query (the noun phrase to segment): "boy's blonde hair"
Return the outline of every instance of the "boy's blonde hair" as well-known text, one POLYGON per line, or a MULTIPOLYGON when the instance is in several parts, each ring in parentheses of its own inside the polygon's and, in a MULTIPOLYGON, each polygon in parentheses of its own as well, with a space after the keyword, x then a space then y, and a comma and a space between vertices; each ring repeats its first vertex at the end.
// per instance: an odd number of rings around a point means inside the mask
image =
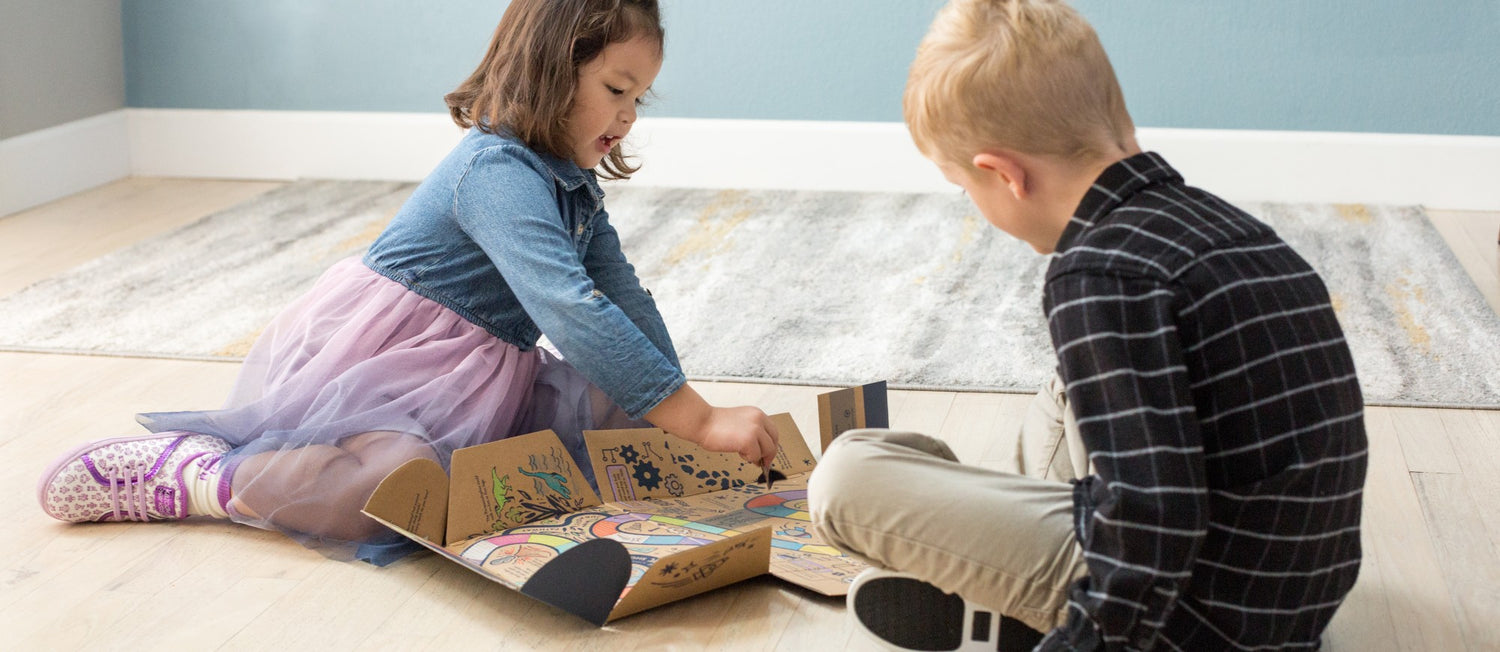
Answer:
POLYGON ((941 10, 918 49, 904 94, 904 117, 917 147, 930 158, 941 157, 968 170, 974 155, 989 147, 1084 162, 1098 158, 1132 140, 1135 130, 1114 72, 1095 32, 1082 16, 1061 0, 953 0, 941 10))

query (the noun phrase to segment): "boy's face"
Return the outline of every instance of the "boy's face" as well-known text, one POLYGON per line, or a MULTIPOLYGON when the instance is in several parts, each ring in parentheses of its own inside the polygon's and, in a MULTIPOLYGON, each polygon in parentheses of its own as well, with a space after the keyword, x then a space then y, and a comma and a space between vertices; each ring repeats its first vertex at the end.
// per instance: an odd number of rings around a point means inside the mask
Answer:
POLYGON ((637 104, 654 82, 662 64, 660 43, 642 35, 626 41, 606 45, 600 55, 580 67, 574 100, 568 116, 568 134, 574 163, 585 170, 597 167, 608 153, 627 135, 636 120, 637 104))
POLYGON ((1034 208, 1025 199, 1024 187, 1025 179, 1014 179, 1015 173, 975 166, 960 166, 949 161, 940 154, 932 158, 947 180, 961 187, 989 223, 1010 235, 1031 245, 1038 253, 1047 254, 1053 251, 1057 238, 1038 216, 1029 214, 1034 208))

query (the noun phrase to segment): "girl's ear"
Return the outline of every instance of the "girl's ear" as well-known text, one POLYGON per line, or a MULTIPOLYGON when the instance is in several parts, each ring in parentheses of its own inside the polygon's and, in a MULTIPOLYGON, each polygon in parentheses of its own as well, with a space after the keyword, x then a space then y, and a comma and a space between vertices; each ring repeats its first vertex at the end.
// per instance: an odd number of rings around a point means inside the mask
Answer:
POLYGON ((1029 189, 1027 183, 1026 171, 1019 159, 1003 151, 994 150, 977 153, 972 160, 972 164, 984 174, 995 175, 994 180, 1004 184, 1015 199, 1023 200, 1029 197, 1029 189))

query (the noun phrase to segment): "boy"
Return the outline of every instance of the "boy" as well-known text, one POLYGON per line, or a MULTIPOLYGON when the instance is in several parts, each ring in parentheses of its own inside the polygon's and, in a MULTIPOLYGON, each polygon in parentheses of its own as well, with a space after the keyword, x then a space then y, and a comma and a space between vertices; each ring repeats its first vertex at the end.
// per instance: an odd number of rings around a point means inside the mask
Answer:
POLYGON ((1091 26, 1058 0, 953 0, 940 13, 916 54, 905 95, 905 119, 920 150, 970 196, 989 222, 1052 257, 1042 301, 1059 364, 1060 390, 1039 395, 1042 425, 1026 424, 1022 444, 1051 437, 1053 448, 1028 467, 1044 479, 960 465, 942 442, 914 433, 864 430, 847 433, 832 444, 811 479, 809 501, 816 524, 829 542, 882 568, 857 578, 848 602, 860 626, 895 647, 942 650, 974 645, 1052 649, 1312 649, 1358 575, 1359 527, 1366 457, 1361 394, 1347 346, 1320 277, 1268 227, 1207 192, 1191 187, 1157 154, 1141 152, 1112 68, 1091 26))

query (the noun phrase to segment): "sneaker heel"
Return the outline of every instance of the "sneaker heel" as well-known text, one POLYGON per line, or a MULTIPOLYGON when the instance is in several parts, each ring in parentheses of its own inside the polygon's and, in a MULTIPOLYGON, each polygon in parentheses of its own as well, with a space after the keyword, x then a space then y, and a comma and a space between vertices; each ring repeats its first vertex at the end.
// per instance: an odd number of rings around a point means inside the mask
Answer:
POLYGON ((862 573, 852 582, 846 604, 856 628, 889 649, 937 652, 997 651, 1002 652, 1030 650, 1043 639, 1043 634, 1018 621, 944 591, 910 574, 871 568, 862 573))

